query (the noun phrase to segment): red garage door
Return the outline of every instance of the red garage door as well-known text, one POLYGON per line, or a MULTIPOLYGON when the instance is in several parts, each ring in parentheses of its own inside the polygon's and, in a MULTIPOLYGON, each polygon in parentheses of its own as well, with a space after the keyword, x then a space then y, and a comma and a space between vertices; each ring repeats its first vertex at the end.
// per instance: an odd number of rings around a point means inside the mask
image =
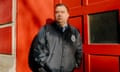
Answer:
POLYGON ((77 70, 74 72, 83 72, 83 71, 84 70, 84 72, 116 72, 120 72, 119 67, 120 69, 119 65, 120 47, 120 21, 120 4, 119 0, 55 0, 55 4, 59 3, 63 3, 67 5, 70 9, 70 13, 71 15, 70 19, 70 23, 76 27, 80 30, 83 42, 83 48, 84 56, 82 68, 83 66, 82 70, 77 70))
POLYGON ((12 54, 12 26, 13 28, 12 21, 12 0, 0 0, 0 54, 12 54))

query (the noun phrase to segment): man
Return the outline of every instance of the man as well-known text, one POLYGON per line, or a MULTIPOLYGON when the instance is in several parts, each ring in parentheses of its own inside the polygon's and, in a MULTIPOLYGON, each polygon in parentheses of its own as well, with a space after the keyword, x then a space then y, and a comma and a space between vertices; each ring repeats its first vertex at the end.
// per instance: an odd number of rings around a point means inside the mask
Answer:
POLYGON ((79 32, 73 27, 68 24, 69 12, 68 8, 63 4, 57 4, 55 7, 55 20, 52 24, 48 24, 43 27, 38 34, 32 44, 29 58, 29 62, 30 66, 33 71, 34 72, 73 72, 74 68, 78 68, 79 67, 81 63, 82 53, 82 45, 79 32))

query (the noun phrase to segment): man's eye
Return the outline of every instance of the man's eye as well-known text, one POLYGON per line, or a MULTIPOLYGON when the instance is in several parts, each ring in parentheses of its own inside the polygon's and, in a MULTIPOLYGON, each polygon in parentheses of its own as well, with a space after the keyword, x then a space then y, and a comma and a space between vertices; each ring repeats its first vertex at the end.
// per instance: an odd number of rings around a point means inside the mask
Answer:
POLYGON ((65 13, 65 11, 61 11, 61 13, 65 13))
POLYGON ((54 12, 57 13, 59 13, 59 11, 54 12))

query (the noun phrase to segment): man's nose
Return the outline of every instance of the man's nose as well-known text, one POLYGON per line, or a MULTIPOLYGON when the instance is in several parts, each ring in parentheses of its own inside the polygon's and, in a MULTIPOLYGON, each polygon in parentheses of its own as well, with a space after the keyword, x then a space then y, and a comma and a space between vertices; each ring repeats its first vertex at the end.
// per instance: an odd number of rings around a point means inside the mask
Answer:
POLYGON ((58 17, 61 17, 63 15, 60 13, 59 12, 58 17))

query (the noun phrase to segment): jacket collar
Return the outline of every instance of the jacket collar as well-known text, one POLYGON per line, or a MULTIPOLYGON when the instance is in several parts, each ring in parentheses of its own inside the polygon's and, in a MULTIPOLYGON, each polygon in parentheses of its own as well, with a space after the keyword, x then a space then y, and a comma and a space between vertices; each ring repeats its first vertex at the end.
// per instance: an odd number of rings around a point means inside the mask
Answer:
POLYGON ((71 29, 69 24, 67 24, 64 28, 66 29, 63 31, 63 27, 62 27, 56 22, 55 21, 52 25, 55 29, 61 32, 70 31, 69 30, 71 29))

